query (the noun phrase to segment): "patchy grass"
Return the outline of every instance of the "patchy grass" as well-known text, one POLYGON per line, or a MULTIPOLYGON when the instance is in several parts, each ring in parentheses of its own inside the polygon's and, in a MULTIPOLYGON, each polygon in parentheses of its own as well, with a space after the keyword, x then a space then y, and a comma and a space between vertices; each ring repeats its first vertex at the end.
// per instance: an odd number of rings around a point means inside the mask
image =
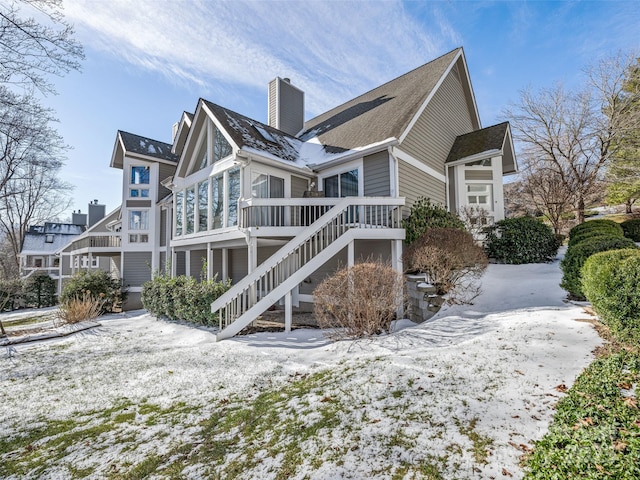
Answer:
POLYGON ((27 317, 11 319, 3 319, 2 322, 5 327, 17 327, 30 325, 42 323, 50 321, 55 319, 55 314, 53 313, 43 315, 36 315, 27 317))
POLYGON ((527 480, 570 478, 597 479, 613 478, 630 480, 640 478, 640 412, 637 395, 640 382, 640 353, 622 349, 598 359, 582 373, 564 399, 559 402, 556 415, 548 433, 537 443, 533 452, 525 462, 527 480))

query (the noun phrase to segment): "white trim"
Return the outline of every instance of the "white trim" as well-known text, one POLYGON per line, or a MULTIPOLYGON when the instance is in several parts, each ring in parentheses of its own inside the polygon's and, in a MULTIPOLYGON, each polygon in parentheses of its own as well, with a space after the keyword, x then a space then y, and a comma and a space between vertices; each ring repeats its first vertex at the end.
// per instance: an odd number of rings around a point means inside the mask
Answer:
POLYGON ((457 61, 463 53, 462 48, 460 48, 458 52, 436 84, 420 107, 411 120, 404 132, 400 135, 399 140, 401 144, 406 137, 420 117, 435 94, 437 92, 457 61))
POLYGON ((493 158, 504 155, 502 150, 492 149, 462 158, 455 161, 449 162, 444 165, 451 166, 456 166, 471 163, 489 158, 493 158))
POLYGON ((394 146, 393 151, 393 155, 397 158, 431 176, 443 182, 446 182, 446 176, 413 157, 407 153, 401 150, 394 146))

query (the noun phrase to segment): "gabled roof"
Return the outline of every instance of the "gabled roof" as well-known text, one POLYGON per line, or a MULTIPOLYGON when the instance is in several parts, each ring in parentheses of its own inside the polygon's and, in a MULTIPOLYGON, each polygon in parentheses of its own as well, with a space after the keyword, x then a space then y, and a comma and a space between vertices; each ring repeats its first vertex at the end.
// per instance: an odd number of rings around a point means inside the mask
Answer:
POLYGON ((171 152, 172 145, 167 143, 151 139, 127 132, 119 130, 118 133, 124 145, 125 150, 128 152, 135 153, 147 156, 177 163, 179 157, 171 152))
POLYGON ((515 173, 517 169, 510 130, 510 125, 508 121, 502 123, 464 134, 457 137, 449 153, 446 163, 451 163, 468 158, 472 161, 472 157, 481 155, 485 152, 488 156, 492 154, 498 154, 503 156, 503 174, 515 173))
POLYGON ((203 99, 203 103, 221 124, 224 129, 232 138, 234 143, 241 149, 253 149, 257 151, 267 153, 281 159, 293 162, 297 161, 301 142, 300 140, 277 129, 203 99))
POLYGON ((67 244, 85 231, 87 227, 80 225, 66 224, 58 223, 48 222, 43 226, 33 226, 24 236, 21 250, 21 254, 52 254, 67 244))
POLYGON ((434 60, 341 105, 305 123, 305 130, 300 139, 307 140, 317 136, 329 153, 335 153, 375 143, 388 138, 400 138, 422 106, 439 83, 446 72, 451 68, 452 64, 462 53, 462 49, 458 48, 434 60))

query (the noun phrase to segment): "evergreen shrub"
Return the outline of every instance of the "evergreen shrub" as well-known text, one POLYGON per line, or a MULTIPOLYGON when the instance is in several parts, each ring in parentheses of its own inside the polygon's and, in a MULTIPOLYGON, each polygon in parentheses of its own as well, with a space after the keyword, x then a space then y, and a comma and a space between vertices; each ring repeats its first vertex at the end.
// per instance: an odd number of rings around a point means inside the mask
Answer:
POLYGON ((56 294, 57 288, 56 282, 45 272, 36 271, 24 281, 24 300, 26 305, 38 308, 52 306, 56 304, 57 302, 56 294))
POLYGON ((560 285, 564 289, 573 297, 580 300, 584 300, 585 298, 582 288, 581 273, 581 269, 588 258, 592 255, 600 252, 630 248, 637 248, 635 244, 632 240, 623 237, 615 236, 597 236, 590 239, 586 239, 579 243, 568 248, 565 257, 561 263, 561 267, 563 274, 562 280, 560 285))
POLYGON ((432 203, 429 198, 419 197, 411 207, 409 216, 401 222, 406 233, 405 241, 408 246, 423 234, 428 228, 454 228, 462 230, 466 230, 464 222, 453 213, 449 212, 444 206, 432 203))
POLYGON ((152 279, 143 285, 141 298, 144 307, 154 316, 208 326, 218 326, 217 314, 211 312, 211 303, 228 290, 231 286, 231 280, 219 281, 215 279, 198 282, 196 279, 182 275, 172 278, 166 274, 156 274, 152 279))
POLYGON ((631 239, 635 242, 640 242, 640 219, 632 219, 622 222, 620 225, 623 230, 626 237, 631 239))
POLYGON ((532 217, 519 217, 501 220, 495 224, 486 228, 486 237, 485 248, 489 257, 503 263, 514 264, 538 263, 551 261, 556 255, 560 244, 552 229, 541 221, 532 217))
POLYGON ((624 340, 640 340, 640 249, 624 249, 597 253, 588 258, 582 269, 582 284, 584 295, 591 303, 603 322, 610 327, 612 333, 624 340))
POLYGON ((87 294, 94 300, 102 302, 100 314, 118 311, 122 306, 127 297, 127 293, 122 284, 122 280, 113 278, 110 273, 103 270, 81 270, 74 275, 66 284, 63 289, 60 299, 60 303, 65 304, 72 300, 80 300, 87 294))
POLYGON ((598 236, 609 236, 624 237, 623 232, 621 227, 616 223, 615 226, 607 225, 602 225, 580 230, 569 238, 568 246, 570 247, 590 238, 598 236))
POLYGON ((599 228, 606 229, 614 234, 623 235, 623 231, 621 226, 617 223, 612 220, 604 219, 596 219, 594 220, 587 221, 577 225, 572 228, 569 233, 569 238, 570 240, 576 235, 584 231, 590 230, 601 229, 599 228))

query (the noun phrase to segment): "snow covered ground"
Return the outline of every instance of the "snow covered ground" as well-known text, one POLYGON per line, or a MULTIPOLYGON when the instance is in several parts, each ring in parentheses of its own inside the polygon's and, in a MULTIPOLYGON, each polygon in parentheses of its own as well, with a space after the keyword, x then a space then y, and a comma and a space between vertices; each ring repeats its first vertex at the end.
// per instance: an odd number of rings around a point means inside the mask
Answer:
POLYGON ((0 358, 0 447, 0 476, 22 478, 116 477, 146 468, 160 478, 176 472, 185 477, 244 478, 521 478, 520 457, 547 430, 556 402, 593 358, 592 351, 601 341, 579 306, 565 303, 557 263, 518 266, 490 265, 483 279, 483 292, 473 305, 445 307, 431 321, 418 325, 402 320, 394 334, 364 341, 335 342, 325 339, 320 330, 296 330, 291 333, 259 333, 217 343, 210 331, 154 319, 142 311, 100 318, 101 327, 66 338, 7 348, 0 358), (245 413, 249 419, 232 425, 230 419, 245 413))

